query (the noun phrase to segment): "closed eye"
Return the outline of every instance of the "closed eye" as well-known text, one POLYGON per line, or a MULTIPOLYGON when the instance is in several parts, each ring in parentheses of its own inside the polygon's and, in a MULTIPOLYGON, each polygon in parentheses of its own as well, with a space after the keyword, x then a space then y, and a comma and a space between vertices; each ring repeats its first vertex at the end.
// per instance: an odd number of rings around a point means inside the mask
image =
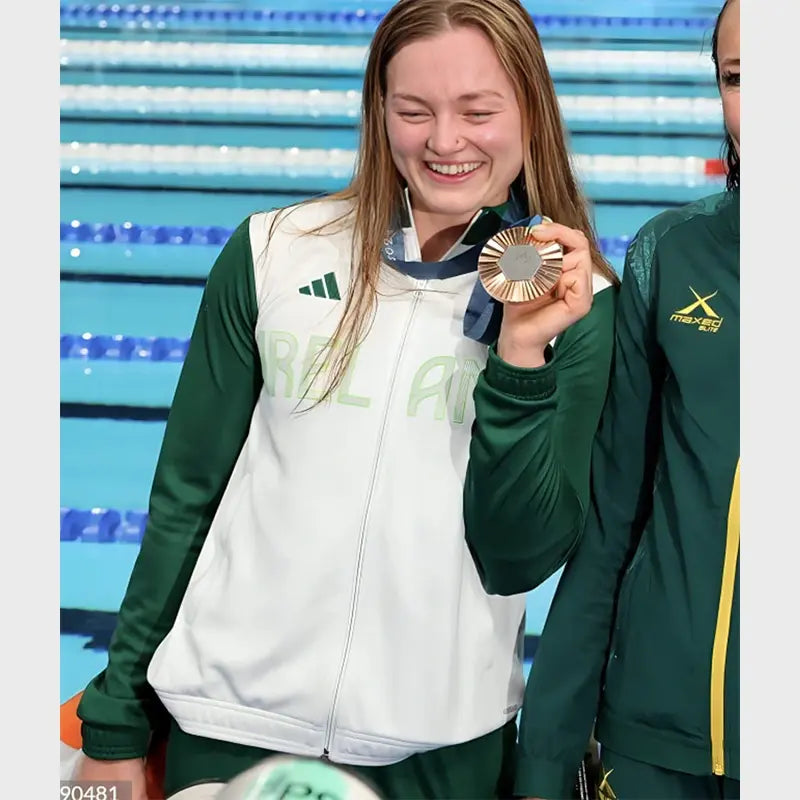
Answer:
POLYGON ((738 72, 729 71, 722 74, 722 81, 724 85, 734 87, 740 87, 740 73, 738 72))

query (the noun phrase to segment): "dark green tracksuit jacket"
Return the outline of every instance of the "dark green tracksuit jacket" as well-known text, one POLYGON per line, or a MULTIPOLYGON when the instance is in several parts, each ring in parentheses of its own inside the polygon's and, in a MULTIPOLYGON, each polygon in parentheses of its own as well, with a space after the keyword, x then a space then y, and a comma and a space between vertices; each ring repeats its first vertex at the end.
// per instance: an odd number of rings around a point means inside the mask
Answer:
POLYGON ((717 195, 653 218, 638 234, 628 251, 616 322, 614 362, 608 398, 593 451, 592 499, 585 533, 557 588, 526 690, 521 727, 517 784, 518 795, 546 798, 569 797, 576 769, 597 716, 595 734, 601 745, 630 758, 689 774, 739 777, 739 193, 717 195))

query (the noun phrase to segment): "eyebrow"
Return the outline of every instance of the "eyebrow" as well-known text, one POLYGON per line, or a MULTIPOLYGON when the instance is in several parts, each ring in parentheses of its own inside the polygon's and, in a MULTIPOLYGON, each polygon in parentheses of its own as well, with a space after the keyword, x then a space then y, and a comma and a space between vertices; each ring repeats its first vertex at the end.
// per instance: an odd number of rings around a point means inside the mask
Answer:
MULTIPOLYGON (((491 97, 495 97, 501 99, 505 99, 502 94, 494 90, 486 90, 471 92, 461 95, 457 101, 472 101, 491 97)), ((414 95, 405 93, 393 93, 392 98, 425 104, 427 102, 424 99, 414 95)))
POLYGON ((740 58, 723 58, 721 64, 724 66, 740 66, 740 58))

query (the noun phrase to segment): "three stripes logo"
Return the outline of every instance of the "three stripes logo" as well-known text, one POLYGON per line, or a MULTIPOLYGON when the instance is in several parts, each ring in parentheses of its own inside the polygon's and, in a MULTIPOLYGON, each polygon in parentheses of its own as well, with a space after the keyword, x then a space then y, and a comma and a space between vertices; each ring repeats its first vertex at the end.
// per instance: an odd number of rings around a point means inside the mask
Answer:
POLYGON ((723 319, 708 303, 718 294, 718 290, 703 297, 690 286, 690 292, 694 295, 695 301, 684 307, 675 311, 670 317, 670 321, 696 326, 698 330, 704 332, 717 333, 723 324, 723 319))
POLYGON ((321 278, 313 280, 310 284, 299 288, 299 293, 304 295, 333 300, 340 300, 341 298, 335 274, 334 272, 328 272, 321 278))

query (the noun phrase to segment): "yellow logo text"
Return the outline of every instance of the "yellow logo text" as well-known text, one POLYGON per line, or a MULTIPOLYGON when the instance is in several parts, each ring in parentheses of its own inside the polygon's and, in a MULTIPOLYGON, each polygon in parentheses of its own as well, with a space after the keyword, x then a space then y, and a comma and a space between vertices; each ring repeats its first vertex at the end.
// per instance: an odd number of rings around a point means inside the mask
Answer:
POLYGON ((709 304, 710 300, 716 296, 717 291, 702 297, 691 287, 689 287, 695 298, 695 302, 691 303, 685 307, 677 310, 670 316, 670 321, 687 325, 696 326, 698 330, 702 332, 717 333, 722 326, 724 318, 719 316, 709 304), (702 314, 697 315, 698 309, 702 314))

